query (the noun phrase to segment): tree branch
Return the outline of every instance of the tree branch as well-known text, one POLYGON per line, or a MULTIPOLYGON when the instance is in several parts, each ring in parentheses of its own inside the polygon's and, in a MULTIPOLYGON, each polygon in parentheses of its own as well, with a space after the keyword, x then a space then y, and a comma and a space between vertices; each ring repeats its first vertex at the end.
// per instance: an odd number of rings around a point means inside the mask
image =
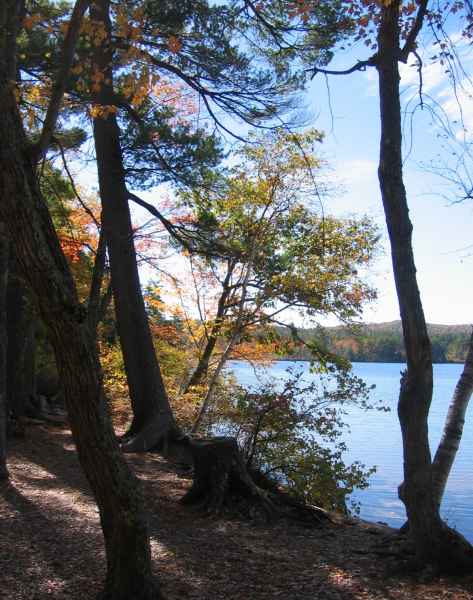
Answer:
POLYGON ((327 75, 347 75, 357 71, 365 71, 367 67, 372 67, 376 66, 378 58, 377 54, 375 54, 368 59, 363 61, 359 61, 349 68, 344 70, 334 70, 324 69, 317 67, 313 67, 305 71, 312 72, 312 79, 319 73, 327 75))
POLYGON ((39 139, 32 149, 32 155, 36 162, 44 155, 51 141, 56 125, 60 108, 62 102, 74 56, 75 49, 80 30, 83 16, 90 3, 90 0, 77 0, 72 13, 62 47, 60 62, 60 66, 56 76, 42 131, 39 139))
POLYGON ((171 236, 172 238, 176 240, 184 246, 188 251, 192 252, 193 250, 192 245, 179 234, 176 229, 176 226, 163 215, 156 207, 142 199, 136 195, 130 192, 128 192, 129 199, 147 210, 160 221, 166 230, 171 236))
POLYGON ((404 63, 408 61, 409 54, 415 50, 417 37, 419 33, 422 28, 427 11, 428 0, 420 0, 419 5, 418 11, 414 22, 412 28, 407 36, 405 44, 400 53, 399 60, 404 63))

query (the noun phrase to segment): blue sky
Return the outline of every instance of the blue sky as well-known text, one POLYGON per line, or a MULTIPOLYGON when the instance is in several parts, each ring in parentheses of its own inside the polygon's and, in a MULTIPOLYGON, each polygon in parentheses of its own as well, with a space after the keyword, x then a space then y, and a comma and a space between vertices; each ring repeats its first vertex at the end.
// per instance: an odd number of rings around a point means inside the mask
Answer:
MULTIPOLYGON (((379 144, 379 115, 376 71, 373 69, 344 76, 329 77, 330 103, 325 78, 319 74, 311 85, 305 98, 307 108, 315 118, 313 122, 316 127, 326 132, 326 139, 321 149, 333 170, 334 177, 343 184, 344 193, 326 201, 326 211, 339 215, 348 214, 368 214, 381 226, 383 253, 370 271, 369 279, 378 290, 379 299, 365 311, 364 320, 371 323, 399 319, 399 313, 392 275, 387 236, 377 178, 377 167, 379 144)), ((439 129, 432 121, 428 111, 417 111, 413 124, 412 150, 404 165, 405 179, 411 218, 414 228, 414 248, 419 282, 427 321, 435 323, 473 323, 473 203, 452 204, 444 195, 453 197, 454 188, 425 170, 420 163, 432 160, 441 150, 438 137, 439 129)), ((434 98, 451 119, 455 118, 458 109, 451 86, 444 74, 444 70, 438 63, 424 68, 424 93, 434 98)), ((415 67, 402 67, 402 77, 404 105, 415 100, 418 78, 415 67)), ((465 123, 473 125, 473 102, 464 91, 460 90, 465 123)), ((349 66, 355 54, 352 50, 332 66, 349 66)), ((465 49, 464 64, 468 70, 472 63, 469 52, 465 49)), ((433 52, 427 47, 424 51, 425 56, 433 52)), ((463 82, 465 89, 470 83, 464 78, 463 82)))
MULTIPOLYGON (((382 235, 380 256, 370 268, 367 278, 378 291, 378 299, 365 309, 363 320, 367 322, 380 322, 398 319, 399 313, 392 273, 387 236, 377 178, 377 168, 379 145, 379 115, 376 70, 370 69, 345 76, 331 76, 327 82, 321 74, 315 78, 301 99, 300 111, 307 115, 308 124, 325 132, 326 139, 319 149, 329 165, 330 176, 344 190, 325 201, 325 212, 337 215, 369 215, 379 224, 382 235)), ((421 162, 427 163, 442 152, 438 137, 439 129, 432 121, 429 112, 417 110, 412 127, 412 145, 405 143, 410 150, 404 165, 405 180, 414 232, 414 249, 420 287, 427 321, 433 323, 473 323, 473 201, 454 205, 444 196, 454 197, 454 188, 421 167, 421 162)), ((443 67, 438 63, 430 64, 426 58, 435 52, 427 39, 425 46, 418 49, 425 59, 423 86, 426 99, 431 96, 451 119, 458 118, 458 104, 443 67)), ((402 66, 403 101, 405 106, 413 107, 417 101, 418 77, 415 67, 402 66)), ((468 94, 473 88, 464 72, 459 78, 460 87, 457 91, 461 101, 465 125, 473 125, 473 101, 468 94)), ((330 68, 344 68, 352 65, 355 60, 367 58, 363 49, 353 48, 338 55, 330 68)), ((467 46, 459 44, 466 72, 473 72, 473 52, 467 46)), ((87 168, 80 179, 89 186, 96 187, 96 175, 87 168)), ((157 197, 155 193, 141 194, 151 200, 157 197)), ((143 271, 144 280, 151 276, 143 271)))

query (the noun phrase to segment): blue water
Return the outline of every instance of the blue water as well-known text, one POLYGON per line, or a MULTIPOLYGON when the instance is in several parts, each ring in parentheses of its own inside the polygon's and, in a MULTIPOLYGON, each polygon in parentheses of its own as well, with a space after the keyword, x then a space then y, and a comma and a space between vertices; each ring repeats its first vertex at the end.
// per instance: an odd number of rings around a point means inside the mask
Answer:
MULTIPOLYGON (((369 489, 356 491, 351 498, 361 504, 360 518, 375 521, 381 521, 396 527, 401 526, 405 519, 404 507, 397 496, 397 486, 402 480, 402 441, 396 409, 398 396, 400 375, 403 365, 390 363, 353 363, 354 373, 364 379, 367 384, 376 386, 372 393, 373 398, 380 399, 391 408, 390 412, 366 411, 352 408, 347 418, 351 431, 344 436, 349 448, 346 457, 348 461, 358 460, 368 466, 377 465, 377 472, 370 477, 369 489)), ((471 476, 473 453, 473 423, 468 421, 473 409, 469 407, 460 448, 450 475, 442 506, 442 517, 473 542, 473 480, 471 476)), ((463 367, 456 364, 436 364, 434 368, 434 394, 429 417, 429 433, 432 455, 440 438, 452 393, 463 367)), ((286 371, 289 367, 303 369, 305 378, 309 380, 313 377, 306 362, 278 361, 269 367, 266 376, 284 379, 287 375, 286 371)), ((228 365, 241 385, 254 385, 258 383, 257 375, 252 367, 242 361, 232 361, 228 365)))

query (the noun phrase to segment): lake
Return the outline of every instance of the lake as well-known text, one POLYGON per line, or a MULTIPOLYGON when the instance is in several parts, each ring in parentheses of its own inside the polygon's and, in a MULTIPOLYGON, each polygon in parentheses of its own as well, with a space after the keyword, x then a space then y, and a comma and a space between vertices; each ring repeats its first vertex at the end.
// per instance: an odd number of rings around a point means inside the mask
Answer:
MULTIPOLYGON (((400 373, 404 365, 391 363, 353 363, 353 371, 369 385, 375 384, 372 396, 391 408, 391 412, 367 411, 351 408, 347 420, 351 431, 344 436, 349 449, 346 455, 347 461, 358 460, 368 466, 377 465, 377 472, 371 476, 369 489, 354 492, 352 498, 361 504, 361 518, 373 521, 381 521, 400 528, 405 519, 404 507, 397 496, 397 486, 402 480, 402 439, 396 411, 399 387, 400 373)), ((442 515, 445 520, 473 542, 473 479, 471 475, 473 460, 473 423, 469 422, 470 407, 467 413, 462 442, 450 475, 442 505, 442 515)), ((429 419, 429 433, 432 455, 434 453, 442 432, 444 421, 455 385, 464 366, 457 364, 435 364, 434 369, 434 394, 429 419)), ((304 379, 309 380, 316 376, 310 373, 308 362, 279 361, 272 364, 267 370, 267 376, 284 379, 288 368, 298 368, 304 370, 304 379)), ((249 386, 258 384, 257 376, 251 366, 241 361, 232 361, 227 365, 241 385, 249 386)))

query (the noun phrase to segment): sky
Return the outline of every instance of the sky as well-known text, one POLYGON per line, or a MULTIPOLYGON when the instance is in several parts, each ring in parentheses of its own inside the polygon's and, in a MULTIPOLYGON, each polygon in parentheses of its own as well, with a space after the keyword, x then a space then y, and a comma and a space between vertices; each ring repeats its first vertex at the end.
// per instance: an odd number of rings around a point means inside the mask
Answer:
MULTIPOLYGON (((369 69, 346 76, 316 76, 300 99, 300 110, 309 125, 325 132, 325 139, 319 150, 327 163, 330 177, 342 191, 325 200, 324 212, 338 216, 368 215, 379 225, 381 236, 379 256, 370 267, 366 277, 378 291, 378 299, 365 308, 362 318, 364 322, 382 322, 400 319, 392 272, 389 247, 377 177, 379 145, 379 113, 376 70, 369 69)), ((417 108, 413 119, 405 118, 404 171, 410 214, 414 229, 413 242, 419 285, 427 321, 431 323, 454 324, 473 323, 473 200, 454 204, 455 187, 422 167, 439 156, 448 156, 442 149, 439 138, 440 130, 428 110, 417 108)), ((457 97, 461 102, 464 124, 473 131, 473 100, 469 93, 473 88, 467 77, 469 72, 473 73, 473 52, 465 45, 458 46, 465 72, 458 75, 459 88, 454 91, 445 74, 445 66, 427 61, 435 52, 429 39, 419 50, 424 59, 423 78, 423 91, 426 104, 436 103, 437 112, 453 121, 459 118, 457 97)), ((402 65, 401 70, 402 97, 404 107, 408 112, 418 105, 418 72, 414 65, 402 65)), ((360 48, 352 49, 337 54, 329 68, 345 68, 367 57, 360 48)), ((96 188, 96 177, 87 168, 83 182, 96 188)), ((156 192, 140 194, 150 200, 156 199, 156 192)), ((143 283, 151 276, 148 272, 142 271, 143 283)), ((324 324, 333 325, 335 321, 328 318, 324 324)), ((451 37, 456 41, 457 36, 454 32, 451 37)))
MULTIPOLYGON (((447 157, 440 145, 439 130, 428 110, 416 110, 412 125, 412 136, 407 134, 411 129, 410 119, 406 118, 404 173, 411 219, 414 227, 413 242, 419 284, 427 322, 447 324, 473 323, 473 201, 451 203, 455 196, 455 187, 422 167, 439 155, 447 157)), ((368 214, 380 225, 382 254, 370 269, 369 280, 378 289, 378 299, 364 311, 363 320, 367 322, 380 322, 400 319, 393 279, 388 242, 377 177, 379 145, 379 114, 376 71, 372 69, 346 76, 316 77, 304 98, 305 108, 312 114, 314 126, 326 132, 326 137, 321 149, 332 170, 332 176, 343 185, 344 192, 325 202, 325 211, 336 215, 353 214, 368 214)), ((423 67, 423 89, 426 101, 431 97, 435 100, 439 112, 453 119, 458 118, 458 104, 453 90, 444 73, 444 67, 437 63, 423 67)), ((415 67, 402 65, 401 78, 403 105, 409 110, 418 103, 418 74, 415 67)), ((473 100, 460 88, 464 124, 473 126, 473 100)), ((342 68, 351 65, 356 54, 351 51, 338 59, 330 68, 342 68)), ((470 52, 465 47, 463 59, 466 73, 473 65, 470 52)), ((432 47, 423 48, 425 57, 433 54, 432 47)), ((466 90, 469 83, 463 74, 460 78, 466 90)))

